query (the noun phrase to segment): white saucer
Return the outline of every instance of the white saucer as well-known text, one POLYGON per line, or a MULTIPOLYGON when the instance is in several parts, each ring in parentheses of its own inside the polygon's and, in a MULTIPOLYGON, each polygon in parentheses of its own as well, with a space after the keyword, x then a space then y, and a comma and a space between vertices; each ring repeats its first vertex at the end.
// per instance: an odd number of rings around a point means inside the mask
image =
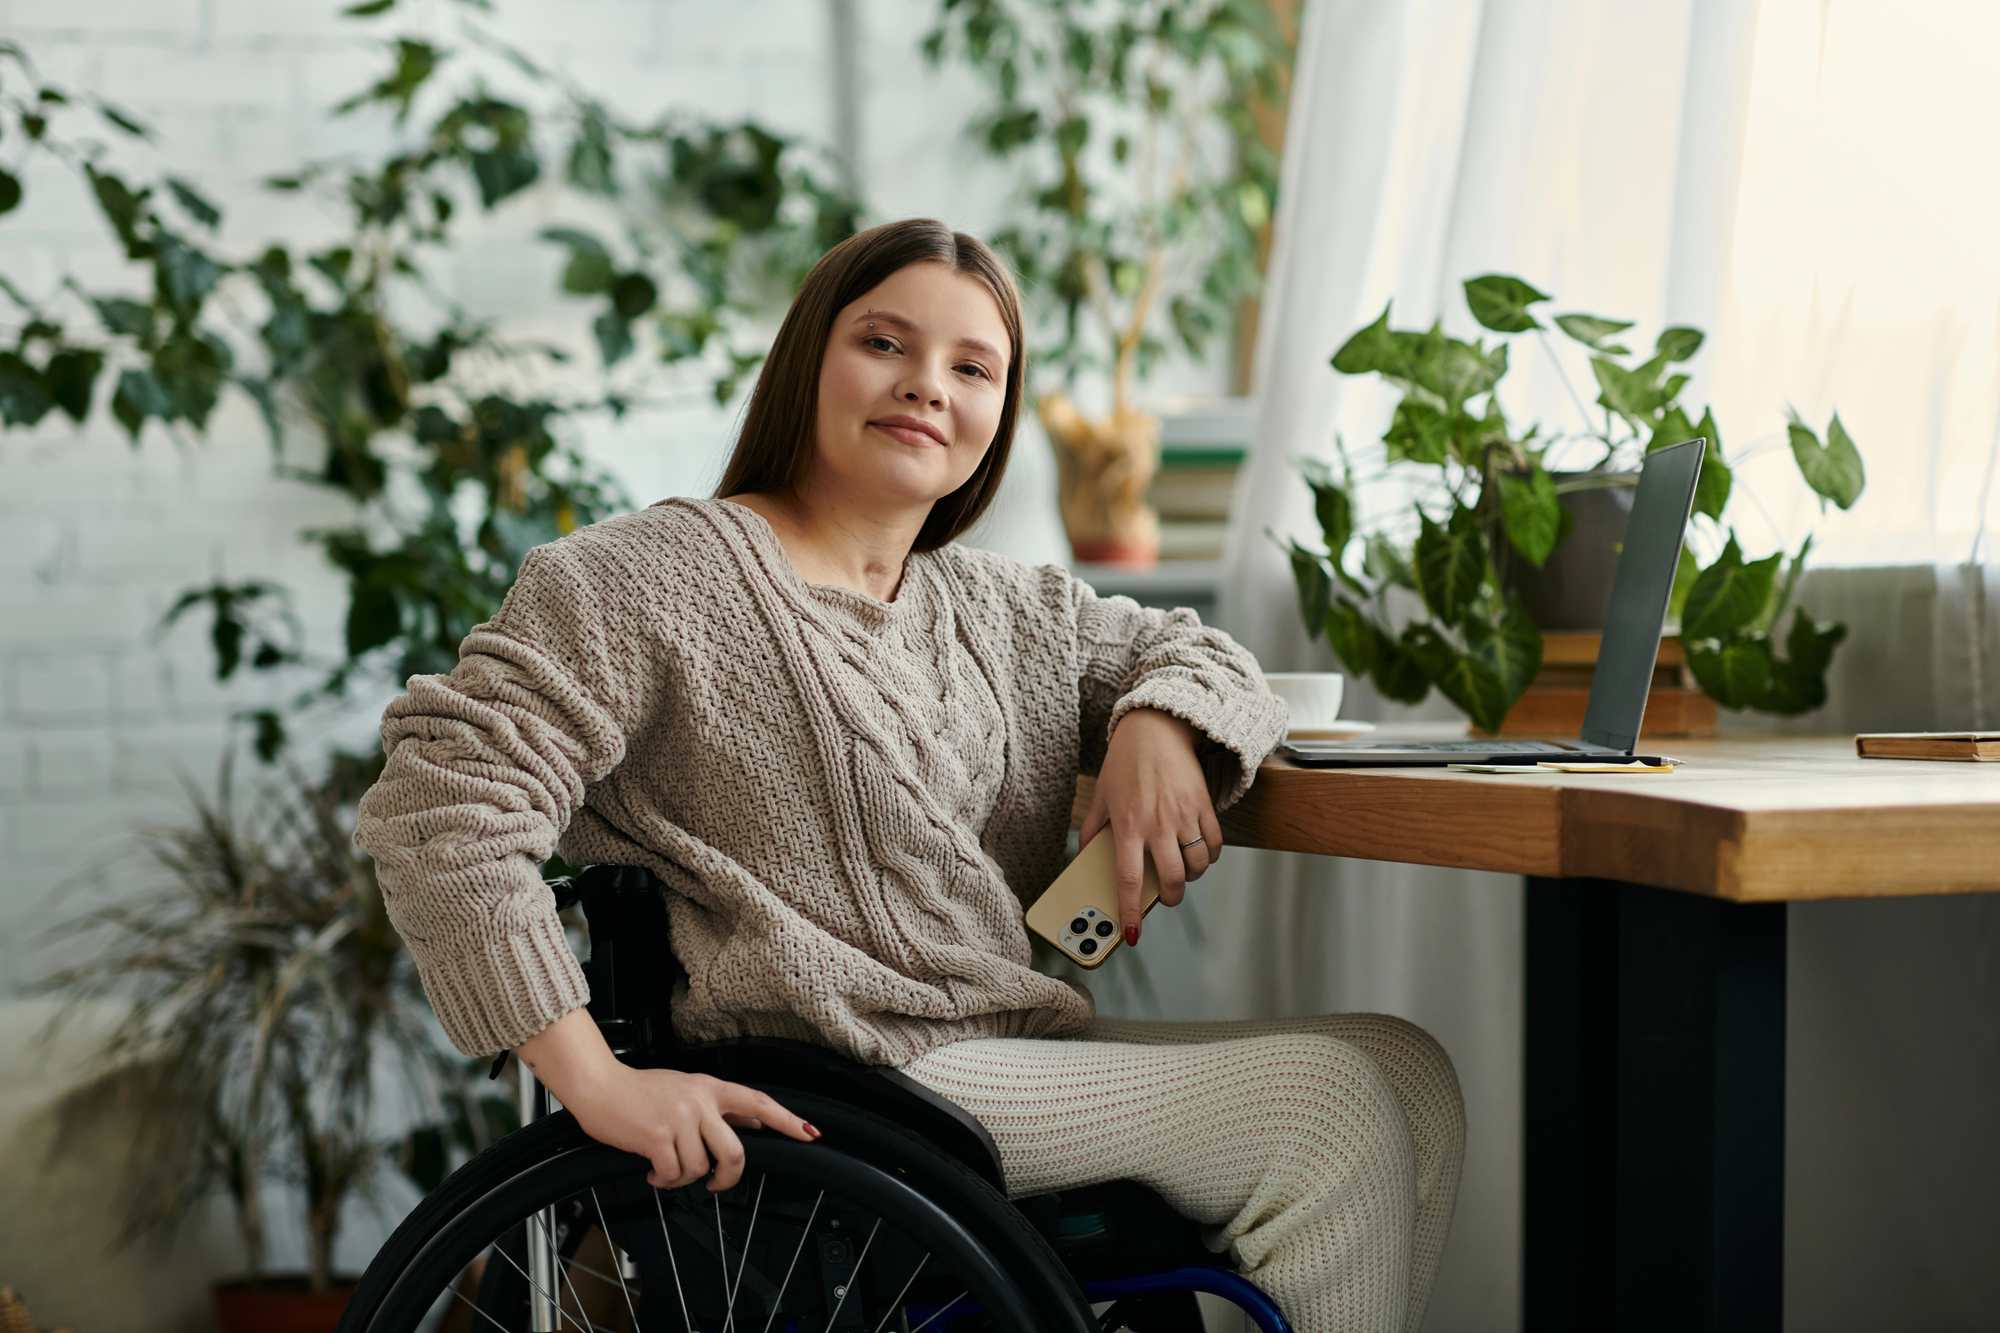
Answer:
POLYGON ((1292 728, 1286 734, 1286 741, 1319 740, 1338 740, 1373 732, 1377 724, 1360 720, 1350 721, 1341 720, 1324 727, 1292 728))

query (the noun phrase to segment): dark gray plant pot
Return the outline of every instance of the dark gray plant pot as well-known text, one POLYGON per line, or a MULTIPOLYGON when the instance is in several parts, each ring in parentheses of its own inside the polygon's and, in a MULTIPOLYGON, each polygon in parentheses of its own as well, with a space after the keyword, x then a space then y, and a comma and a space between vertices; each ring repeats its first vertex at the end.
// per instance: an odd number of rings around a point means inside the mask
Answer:
MULTIPOLYGON (((1629 519, 1634 493, 1631 485, 1567 492, 1560 499, 1575 521, 1570 533, 1539 570, 1515 556, 1510 561, 1509 582, 1521 598, 1537 627, 1544 631, 1601 629, 1605 623, 1617 566, 1617 557, 1629 519)), ((1560 483, 1567 474, 1556 474, 1560 483)))

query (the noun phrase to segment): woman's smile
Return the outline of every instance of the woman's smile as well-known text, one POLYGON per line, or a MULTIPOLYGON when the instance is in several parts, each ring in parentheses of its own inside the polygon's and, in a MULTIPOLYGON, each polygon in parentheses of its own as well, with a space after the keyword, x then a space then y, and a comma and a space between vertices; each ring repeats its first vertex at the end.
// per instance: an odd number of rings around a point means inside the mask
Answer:
POLYGON ((906 444, 922 447, 931 446, 948 446, 949 442, 937 426, 908 415, 890 415, 869 420, 868 424, 906 444))

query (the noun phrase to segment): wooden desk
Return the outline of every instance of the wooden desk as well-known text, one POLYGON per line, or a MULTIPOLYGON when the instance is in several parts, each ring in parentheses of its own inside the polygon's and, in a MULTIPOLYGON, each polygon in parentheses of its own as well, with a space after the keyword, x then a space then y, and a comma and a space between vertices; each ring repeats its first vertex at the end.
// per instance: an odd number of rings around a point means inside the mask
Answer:
POLYGON ((1589 775, 1540 771, 1531 775, 1483 775, 1439 769, 1307 770, 1275 758, 1266 761, 1250 794, 1223 817, 1225 838, 1239 845, 1553 877, 1596 876, 1747 903, 2000 890, 2000 764, 1860 760, 1850 738, 1815 739, 1661 741, 1658 748, 1688 763, 1673 774, 1589 775))
POLYGON ((1843 739, 1661 741, 1686 766, 1672 774, 1487 776, 1436 769, 1314 770, 1268 760, 1249 796, 1222 818, 1227 840, 1238 845, 1514 873, 1527 876, 1524 1167, 1524 1328, 1531 1329, 1781 1330, 1782 1326, 1786 903, 1808 899, 2000 891, 2000 765, 1859 760, 1843 739))

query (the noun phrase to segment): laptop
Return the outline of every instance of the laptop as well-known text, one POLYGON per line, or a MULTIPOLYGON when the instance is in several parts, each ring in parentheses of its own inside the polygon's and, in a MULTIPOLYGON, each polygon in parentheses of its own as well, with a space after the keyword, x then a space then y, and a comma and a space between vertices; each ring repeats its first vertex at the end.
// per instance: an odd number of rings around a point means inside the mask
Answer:
POLYGON ((1298 764, 1325 767, 1435 766, 1461 763, 1527 764, 1564 759, 1606 763, 1662 762, 1658 757, 1634 754, 1706 442, 1698 439, 1648 453, 1643 463, 1619 561, 1580 738, 1576 743, 1532 741, 1289 742, 1278 752, 1298 764))

